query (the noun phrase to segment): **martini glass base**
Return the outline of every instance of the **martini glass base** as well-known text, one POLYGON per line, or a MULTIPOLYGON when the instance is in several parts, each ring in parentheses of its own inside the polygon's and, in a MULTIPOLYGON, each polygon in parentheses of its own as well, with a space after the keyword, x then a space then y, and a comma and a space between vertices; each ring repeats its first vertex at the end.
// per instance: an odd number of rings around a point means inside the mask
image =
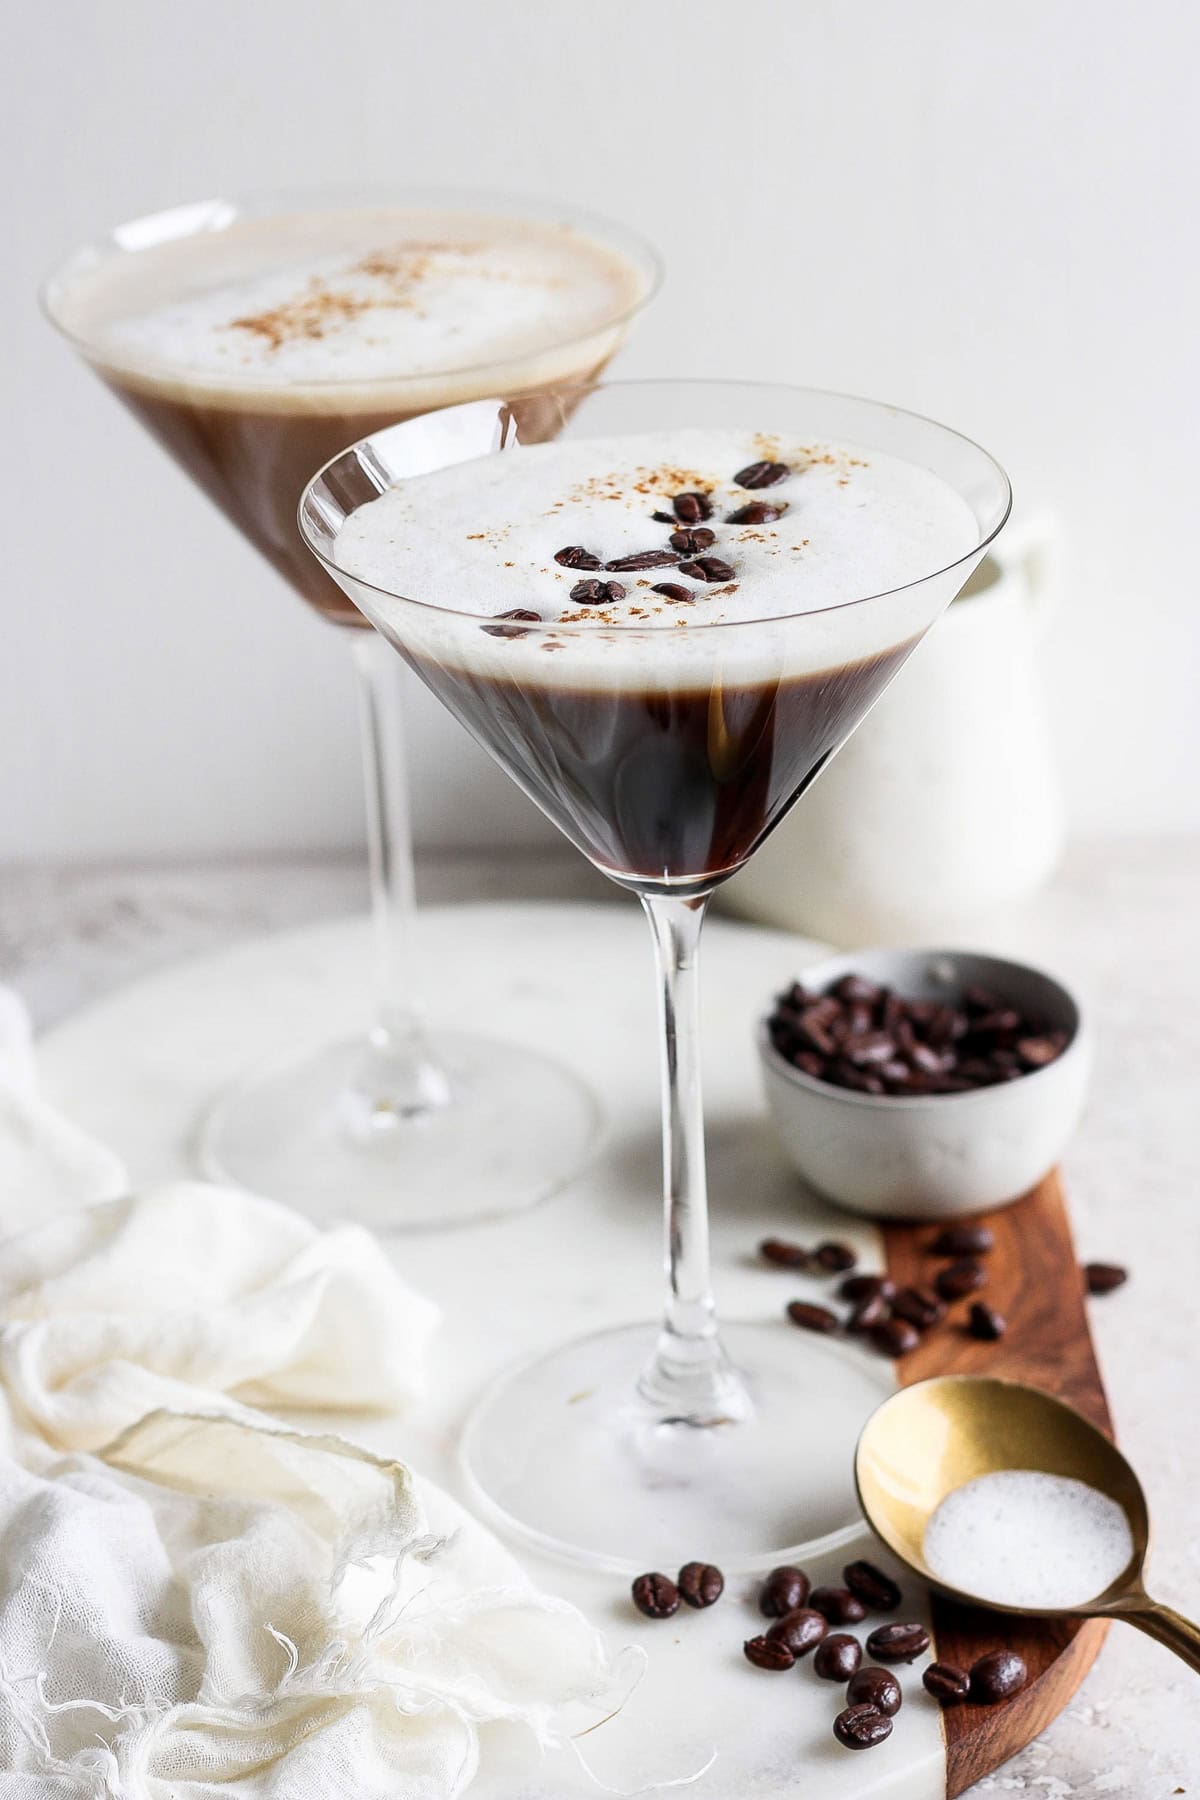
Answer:
POLYGON ((456 1225, 525 1210, 557 1193, 585 1167, 601 1140, 601 1114, 592 1093, 574 1074, 548 1057, 522 1047, 457 1032, 437 1033, 427 1082, 413 1081, 413 1105, 401 1108, 370 1102, 361 1090, 366 1048, 361 1038, 329 1045, 303 1060, 290 1060, 261 1069, 218 1100, 200 1130, 199 1160, 207 1177, 286 1202, 320 1223, 351 1219, 381 1233, 456 1225))
POLYGON ((487 1392, 467 1422, 461 1453, 472 1498, 488 1520, 532 1548, 586 1565, 631 1575, 653 1567, 671 1571, 690 1558, 709 1559, 728 1571, 757 1569, 838 1549, 862 1530, 852 1471, 856 1439, 870 1414, 895 1389, 890 1370, 857 1349, 826 1343, 773 1322, 723 1325, 721 1342, 746 1381, 755 1410, 749 1421, 701 1428, 669 1419, 639 1395, 637 1385, 659 1337, 655 1325, 627 1326, 574 1341, 507 1374, 487 1392))

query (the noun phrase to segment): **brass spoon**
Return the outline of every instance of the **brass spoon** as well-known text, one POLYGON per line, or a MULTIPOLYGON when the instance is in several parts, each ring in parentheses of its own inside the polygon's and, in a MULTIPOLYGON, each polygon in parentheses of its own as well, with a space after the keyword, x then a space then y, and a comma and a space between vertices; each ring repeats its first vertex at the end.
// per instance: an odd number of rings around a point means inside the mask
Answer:
POLYGON ((928 1585, 954 1601, 996 1611, 1043 1617, 1079 1616, 1123 1619, 1159 1641, 1200 1674, 1200 1627, 1147 1595, 1142 1574, 1149 1540, 1148 1508, 1141 1485, 1126 1459, 1106 1437, 1074 1409, 1032 1387, 1011 1381, 967 1376, 949 1376, 925 1380, 892 1396, 869 1419, 857 1446, 855 1471, 859 1497, 866 1519, 880 1540, 928 1585), (1013 1469, 1037 1471, 1080 1480, 1117 1502, 1127 1515, 1135 1550, 1125 1570, 1107 1589, 1084 1604, 1065 1609, 1009 1607, 945 1584, 927 1566, 923 1549, 926 1524, 945 1496, 978 1476, 1013 1469))

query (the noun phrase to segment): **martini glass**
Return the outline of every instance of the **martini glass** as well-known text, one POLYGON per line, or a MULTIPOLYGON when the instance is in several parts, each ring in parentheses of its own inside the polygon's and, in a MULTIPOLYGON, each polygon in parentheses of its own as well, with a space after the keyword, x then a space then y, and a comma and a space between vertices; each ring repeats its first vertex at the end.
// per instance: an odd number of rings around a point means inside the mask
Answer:
MULTIPOLYGON (((524 1209, 555 1192, 582 1167, 597 1142, 600 1120, 594 1098, 574 1074, 543 1052, 459 1030, 427 1030, 412 975, 413 864, 397 665, 356 607, 308 554, 296 529, 296 505, 312 470, 354 438, 454 401, 591 378, 603 369, 658 284, 658 259, 625 229, 557 203, 461 190, 363 188, 287 193, 259 200, 210 199, 130 222, 74 255, 46 284, 45 312, 102 379, 303 599, 336 628, 353 660, 359 688, 374 954, 375 1021, 363 1035, 288 1054, 253 1072, 219 1100, 201 1129, 200 1158, 208 1175, 286 1200, 315 1217, 352 1216, 380 1231, 448 1223, 524 1209), (152 257, 147 305, 175 304, 219 283, 259 276, 281 257, 315 256, 376 227, 385 246, 398 214, 418 233, 426 220, 467 230, 472 220, 561 228, 598 247, 626 277, 610 309, 564 337, 548 322, 536 341, 489 364, 392 371, 377 379, 285 377, 235 367, 223 375, 189 370, 185 361, 115 350, 104 311, 86 303, 107 284, 136 281, 152 257)), ((559 412, 542 409, 542 430, 557 430, 559 412)))
MULTIPOLYGON (((780 1322, 718 1325, 711 1282, 698 1040, 698 945, 706 905, 717 886, 747 859, 833 754, 967 578, 1009 513, 1009 482, 994 461, 972 442, 928 420, 868 402, 796 388, 704 382, 634 382, 502 405, 480 401, 378 434, 340 455, 311 484, 301 504, 301 530, 327 569, 407 661, 587 857, 642 901, 654 940, 661 1025, 666 1296, 662 1323, 624 1325, 556 1348, 502 1378, 482 1400, 467 1425, 462 1453, 477 1502, 536 1547, 612 1569, 672 1568, 688 1554, 747 1569, 844 1543, 860 1525, 852 1484, 853 1448, 862 1424, 892 1382, 877 1358, 801 1335, 780 1322), (970 551, 904 587, 791 617, 670 629, 489 619, 444 608, 434 596, 371 587, 339 566, 339 535, 347 519, 397 481, 470 459, 522 454, 527 425, 544 440, 546 407, 556 407, 563 438, 646 435, 651 465, 655 435, 690 425, 853 446, 861 453, 890 453, 932 471, 963 499, 976 525, 970 551)), ((395 543, 398 589, 403 579, 403 542, 395 543)))

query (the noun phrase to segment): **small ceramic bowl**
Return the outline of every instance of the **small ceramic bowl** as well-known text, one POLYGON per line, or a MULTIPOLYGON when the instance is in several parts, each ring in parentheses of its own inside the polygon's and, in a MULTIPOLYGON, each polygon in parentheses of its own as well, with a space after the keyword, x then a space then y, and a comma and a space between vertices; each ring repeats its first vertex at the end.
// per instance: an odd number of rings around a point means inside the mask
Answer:
POLYGON ((955 1000, 968 985, 989 987, 1049 1028, 1067 1030, 1070 1042, 1055 1061, 1014 1081, 963 1093, 907 1097, 866 1095, 837 1087, 797 1070, 774 1049, 764 1016, 757 1033, 770 1114, 788 1159, 810 1185, 849 1211, 878 1217, 936 1221, 1000 1207, 1019 1199, 1045 1176, 1061 1156, 1081 1115, 1091 1060, 1090 1037, 1077 1003, 1063 985, 1036 969, 996 957, 959 951, 878 949, 850 952, 798 972, 807 988, 821 993, 846 972, 860 973, 908 998, 955 1000))

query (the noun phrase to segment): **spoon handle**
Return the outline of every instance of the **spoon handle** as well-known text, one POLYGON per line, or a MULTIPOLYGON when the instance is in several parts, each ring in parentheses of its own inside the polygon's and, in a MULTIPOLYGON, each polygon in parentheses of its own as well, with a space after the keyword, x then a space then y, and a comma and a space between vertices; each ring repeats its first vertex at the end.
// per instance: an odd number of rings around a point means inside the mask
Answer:
POLYGON ((1127 1621, 1169 1649, 1200 1675, 1200 1627, 1170 1607, 1148 1599, 1145 1604, 1120 1613, 1127 1621))

